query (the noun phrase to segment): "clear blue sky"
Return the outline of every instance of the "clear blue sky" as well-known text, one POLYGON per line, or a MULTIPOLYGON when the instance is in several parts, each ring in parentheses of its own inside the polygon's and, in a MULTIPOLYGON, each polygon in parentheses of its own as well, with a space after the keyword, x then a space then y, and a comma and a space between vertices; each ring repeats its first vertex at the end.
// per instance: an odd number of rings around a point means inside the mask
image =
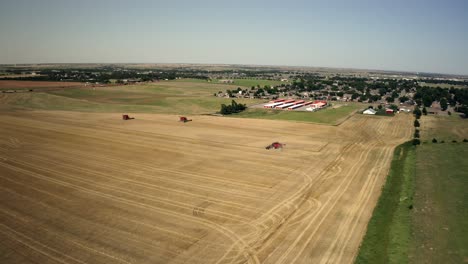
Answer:
POLYGON ((100 0, 0 0, 0 63, 96 62, 195 63, 219 63, 340 67, 468 74, 468 1, 399 0, 373 1, 311 1, 243 1, 206 1, 100 0))

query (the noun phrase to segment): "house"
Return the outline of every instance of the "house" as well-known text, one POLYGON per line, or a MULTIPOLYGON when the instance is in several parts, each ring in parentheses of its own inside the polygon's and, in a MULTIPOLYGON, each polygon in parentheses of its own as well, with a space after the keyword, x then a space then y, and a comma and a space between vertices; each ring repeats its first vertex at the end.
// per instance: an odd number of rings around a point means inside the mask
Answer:
POLYGON ((371 108, 366 109, 364 112, 363 110, 363 114, 370 115, 374 115, 378 112, 377 111, 371 108))

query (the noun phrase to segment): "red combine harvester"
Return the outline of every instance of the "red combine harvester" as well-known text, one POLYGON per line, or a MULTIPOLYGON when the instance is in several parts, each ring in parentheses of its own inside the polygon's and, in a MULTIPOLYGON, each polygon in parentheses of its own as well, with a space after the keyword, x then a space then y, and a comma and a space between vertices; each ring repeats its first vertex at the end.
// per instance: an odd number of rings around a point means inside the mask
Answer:
POLYGON ((122 119, 124 120, 128 120, 135 119, 133 117, 129 117, 129 115, 125 114, 123 116, 122 114, 122 119))
POLYGON ((273 143, 267 146, 266 149, 268 150, 273 148, 274 149, 281 149, 286 145, 278 142, 273 142, 273 143))
POLYGON ((185 122, 193 121, 190 119, 186 119, 188 118, 183 116, 181 117, 180 117, 179 121, 182 122, 187 123, 185 122))

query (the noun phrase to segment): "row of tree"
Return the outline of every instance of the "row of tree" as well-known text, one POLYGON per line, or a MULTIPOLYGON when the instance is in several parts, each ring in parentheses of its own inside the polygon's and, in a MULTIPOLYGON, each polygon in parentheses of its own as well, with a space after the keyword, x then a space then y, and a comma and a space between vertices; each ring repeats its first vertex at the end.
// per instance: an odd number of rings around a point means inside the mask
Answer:
POLYGON ((239 104, 233 100, 232 99, 231 105, 227 105, 223 104, 221 106, 220 113, 223 115, 227 115, 235 113, 238 113, 243 111, 247 108, 245 104, 239 104))

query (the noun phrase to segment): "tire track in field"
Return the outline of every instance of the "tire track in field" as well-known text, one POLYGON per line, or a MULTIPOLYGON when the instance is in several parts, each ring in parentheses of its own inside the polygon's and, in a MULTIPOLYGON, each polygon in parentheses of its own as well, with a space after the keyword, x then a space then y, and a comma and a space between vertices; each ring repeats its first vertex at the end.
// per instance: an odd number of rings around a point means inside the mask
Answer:
MULTIPOLYGON (((301 255, 305 248, 310 242, 312 238, 319 229, 319 228, 328 216, 334 207, 345 192, 356 175, 352 173, 358 165, 360 165, 363 158, 368 155, 368 151, 369 147, 364 149, 359 158, 359 161, 354 164, 351 168, 347 175, 330 196, 327 201, 322 204, 324 204, 312 218, 312 216, 307 219, 309 223, 301 233, 301 236, 305 234, 308 229, 313 225, 310 224, 314 223, 315 227, 310 235, 309 234, 303 246, 299 246, 299 251, 295 255, 292 262, 295 262, 300 255, 301 255), (317 218, 323 210, 325 210, 323 216, 319 219, 317 218), (318 223, 314 222, 318 221, 318 223)), ((293 250, 291 246, 282 257, 279 261, 283 261, 286 256, 293 250)), ((294 243, 298 244, 298 239, 296 239, 294 243)))
MULTIPOLYGON (((157 201, 163 204, 183 209, 192 210, 193 206, 190 204, 179 202, 159 197, 156 197, 149 195, 127 190, 126 188, 116 187, 109 184, 99 183, 94 182, 90 180, 87 180, 81 177, 48 168, 46 168, 36 165, 19 161, 9 161, 9 163, 14 163, 22 165, 22 166, 32 168, 38 171, 46 172, 55 175, 69 179, 86 184, 91 186, 95 186, 101 188, 105 190, 109 190, 122 193, 131 196, 143 198, 148 200, 157 201)), ((236 220, 250 226, 249 219, 243 217, 216 210, 210 210, 218 214, 215 216, 221 216, 229 220, 238 219, 236 220)), ((52 178, 48 176, 44 177, 52 178)))
MULTIPOLYGON (((46 122, 48 126, 41 125, 42 122, 29 120, 29 123, 36 123, 36 125, 22 124, 21 126, 30 128, 31 129, 36 129, 40 126, 42 130, 67 135, 74 137, 84 137, 95 140, 97 145, 104 140, 110 143, 117 145, 121 143, 123 138, 127 138, 129 131, 125 130, 125 134, 116 133, 111 131, 106 131, 106 137, 99 137, 99 135, 104 133, 101 130, 76 127, 73 131, 67 130, 65 125, 59 125, 55 123, 50 123, 46 122)), ((174 146, 166 142, 178 142, 178 144, 184 143, 194 147, 190 147, 191 152, 193 153, 197 153, 201 156, 209 156, 214 152, 206 147, 207 146, 218 149, 225 149, 227 143, 223 142, 219 142, 215 145, 208 145, 203 143, 207 140, 197 139, 193 139, 189 142, 177 141, 178 136, 172 136, 171 138, 176 140, 168 141, 163 141, 159 138, 155 138, 146 136, 145 140, 141 139, 138 137, 133 137, 125 143, 127 144, 132 143, 133 146, 137 146, 140 148, 147 148, 151 146, 157 146, 162 147, 166 150, 170 149, 174 146), (197 148, 201 144, 206 148, 197 148), (158 144, 151 145, 151 142, 158 144), (160 139, 157 142, 156 139, 160 139)), ((258 148, 245 145, 241 145, 237 146, 235 144, 229 143, 229 146, 233 147, 236 146, 239 151, 241 151, 239 147, 255 149, 257 153, 263 153, 263 148, 261 152, 258 148)), ((265 161, 263 160, 253 160, 252 156, 251 164, 257 164, 265 161)), ((238 156, 234 154, 226 153, 223 155, 227 155, 234 160, 238 156)), ((0 119, 0 123, 8 121, 0 119)), ((188 147, 183 148, 180 149, 187 149, 188 147)), ((149 131, 144 133, 150 133, 149 131)))
MULTIPOLYGON (((385 161, 388 156, 389 150, 391 153, 391 148, 389 149, 384 148, 379 152, 379 156, 376 160, 375 165, 368 174, 368 178, 358 194, 356 202, 352 204, 351 212, 355 213, 347 213, 352 216, 346 218, 343 224, 341 224, 337 233, 338 234, 335 238, 332 243, 328 248, 321 260, 321 263, 326 263, 330 258, 331 253, 335 251, 335 247, 338 242, 340 252, 344 251, 345 246, 342 242, 342 236, 347 234, 346 242, 353 233, 356 225, 368 201, 372 194, 371 190, 373 190, 377 181, 380 174, 383 167, 383 165, 377 166, 382 159, 383 154, 386 157, 382 160, 385 161), (352 228, 350 230, 351 221, 354 223, 352 228), (378 172, 375 173, 376 168, 378 168, 378 172), (358 209, 360 211, 356 213, 358 209)), ((382 133, 367 133, 367 131, 371 129, 366 127, 364 130, 365 131, 364 135, 369 138, 371 138, 377 142, 377 143, 384 144, 377 135, 382 135, 382 133)), ((377 124, 376 132, 383 128, 384 123, 380 120, 377 124)), ((330 263, 337 263, 335 259, 330 263)))
MULTIPOLYGON (((121 159, 117 159, 108 157, 105 155, 96 156, 96 157, 100 157, 100 159, 104 160, 113 161, 126 164, 130 166, 138 167, 139 166, 145 166, 154 169, 156 168, 154 166, 152 167, 142 163, 137 163, 128 161, 121 159)), ((63 141, 59 143, 62 145, 70 145, 69 149, 73 149, 78 144, 74 144, 70 142, 68 142, 63 141)), ((238 185, 246 184, 247 186, 252 184, 249 184, 243 181, 241 182, 235 179, 231 179, 234 184, 240 184, 238 185)), ((274 167, 280 171, 283 167, 271 164, 269 167, 274 167)), ((206 178, 210 180, 215 180, 220 178, 214 177, 205 176, 206 178)), ((41 141, 41 137, 35 137, 35 141, 41 141)), ((102 145, 102 141, 101 143, 97 142, 94 142, 93 145, 95 144, 98 145, 102 145)), ((85 156, 87 160, 89 157, 89 153, 88 154, 87 152, 85 156)), ((271 187, 267 185, 263 185, 263 187, 267 188, 271 187)), ((55 146, 45 146, 43 147, 50 148, 55 146)), ((196 174, 186 174, 189 176, 193 176, 196 174)), ((60 150, 60 148, 55 147, 55 150, 60 150)), ((33 135, 27 135, 31 137, 33 135)), ((198 177, 202 175, 197 175, 197 177, 198 177)), ((256 184, 254 183, 253 183, 254 186, 256 184)), ((183 173, 185 172, 181 172, 179 173, 183 173)))
POLYGON ((0 174, 0 178, 1 178, 7 181, 14 183, 14 184, 22 186, 35 191, 46 194, 54 198, 55 199, 61 200, 65 202, 70 202, 71 200, 54 194, 45 190, 42 190, 32 186, 21 183, 5 176, 0 174))
MULTIPOLYGON (((289 217, 285 218, 281 220, 279 225, 274 230, 267 233, 266 237, 261 237, 260 239, 256 239, 254 244, 258 245, 256 247, 259 252, 268 247, 273 241, 272 237, 282 231, 279 229, 284 229, 286 225, 284 224, 289 220, 287 219, 293 217, 297 209, 290 213, 289 217)), ((357 144, 350 143, 352 144, 345 145, 334 160, 323 169, 321 173, 313 182, 318 182, 328 173, 336 167, 339 167, 342 156, 347 152, 351 151, 357 144)), ((290 196, 290 198, 286 200, 286 203, 290 202, 290 203, 294 202, 293 197, 294 196, 290 196)), ((302 193, 303 197, 311 196, 309 192, 309 194, 305 193, 302 193)), ((297 208, 299 208, 303 205, 300 202, 297 208)), ((311 186, 306 186, 305 190, 309 189, 311 186)), ((295 193, 297 194, 300 193, 301 190, 295 193)), ((366 122, 362 119, 362 123, 366 122)), ((277 207, 282 206, 279 204, 277 207)), ((357 135, 357 133, 354 134, 357 135)), ((275 209, 277 208, 272 208, 275 209)))
MULTIPOLYGON (((292 262, 296 261, 300 254, 296 254, 296 256, 293 260, 292 262)), ((370 154, 369 153, 369 150, 373 148, 372 147, 368 147, 367 153, 366 155, 370 154)), ((313 235, 311 236, 309 237, 308 241, 304 245, 308 244, 308 243, 313 235)), ((305 246, 303 246, 301 251, 299 252, 302 252, 305 246)), ((378 142, 380 142, 382 145, 383 141, 382 143, 379 139, 378 142)), ((285 256, 284 254, 282 259, 284 260, 284 256, 285 256)), ((373 143, 374 146, 377 143, 373 143)), ((322 221, 323 223, 323 219, 324 219, 323 217, 322 221)), ((354 174, 353 179, 355 176, 354 174)), ((335 202, 336 204, 337 199, 335 202)), ((317 226, 316 231, 318 228, 317 226)), ((316 232, 314 230, 314 233, 313 234, 316 232)))
MULTIPOLYGON (((41 226, 35 226, 36 229, 40 229, 46 233, 53 234, 53 236, 59 237, 62 241, 66 241, 71 243, 89 252, 92 252, 101 255, 119 262, 124 263, 130 264, 132 262, 129 262, 121 258, 108 254, 105 252, 91 248, 79 242, 75 239, 74 239, 69 236, 64 236, 57 232, 54 232, 41 226)), ((8 214, 18 220, 23 222, 25 226, 29 224, 27 223, 30 222, 18 217, 14 215, 8 214)), ((4 211, 0 213, 4 213, 9 214, 4 211)))
POLYGON ((357 176, 352 174, 356 169, 355 168, 360 165, 363 159, 366 159, 369 154, 370 150, 376 143, 372 143, 367 145, 363 151, 362 151, 358 161, 353 164, 351 168, 347 174, 348 176, 340 183, 327 200, 323 205, 318 211, 315 215, 311 216, 307 224, 303 230, 297 237, 294 241, 277 261, 279 263, 285 263, 285 260, 293 250, 297 247, 298 251, 289 263, 294 263, 304 250, 309 243, 316 232, 338 201, 339 199, 344 193, 353 179, 357 176), (299 241, 304 237, 306 233, 311 227, 314 222, 315 226, 312 232, 301 245, 298 245, 299 241), (318 223, 315 223, 317 218, 325 208, 329 208, 323 213, 326 214, 322 216, 318 223))
MULTIPOLYGON (((246 237, 251 237, 250 242, 253 248, 260 252, 262 248, 266 248, 269 244, 273 242, 272 237, 273 236, 278 233, 278 230, 285 228, 286 224, 291 218, 294 219, 294 215, 298 208, 300 208, 307 199, 305 191, 310 187, 311 181, 301 189, 295 193, 295 196, 291 196, 275 207, 279 207, 278 212, 286 207, 290 204, 296 203, 298 199, 302 199, 295 208, 296 209, 287 214, 279 220, 274 221, 270 224, 270 228, 261 232, 249 233, 246 237)), ((331 167, 338 166, 338 161, 340 161, 340 156, 335 159, 335 161, 330 163, 327 167, 331 167)), ((349 144, 342 149, 346 151, 352 148, 354 144, 349 144)), ((326 172, 328 168, 326 168, 321 171, 326 172)), ((297 221, 295 224, 299 223, 297 221)), ((343 151, 339 153, 343 153, 343 151)))
MULTIPOLYGON (((81 171, 86 172, 91 175, 97 175, 101 177, 114 180, 120 182, 126 182, 131 183, 135 185, 142 186, 151 186, 152 184, 140 182, 120 177, 109 174, 99 172, 94 170, 90 170, 82 167, 78 168, 68 164, 64 163, 55 162, 49 159, 44 159, 39 156, 35 156, 27 154, 25 157, 33 158, 37 161, 40 161, 56 165, 61 167, 71 169, 69 170, 81 171)), ((241 193, 237 193, 234 191, 228 191, 224 192, 218 188, 214 187, 208 187, 203 185, 197 184, 192 184, 191 182, 190 187, 196 187, 196 188, 204 191, 209 190, 216 193, 225 193, 227 192, 233 195, 247 199, 258 200, 258 196, 262 195, 250 195, 241 193)), ((175 182, 180 186, 187 186, 187 182, 180 180, 174 180, 171 182, 175 182)), ((134 176, 139 177, 139 174, 128 173, 126 174, 134 176)), ((106 166, 102 166, 102 168, 113 168, 106 166)), ((41 168, 40 166, 36 166, 36 168, 41 168)))
MULTIPOLYGON (((292 173, 297 173, 302 174, 309 179, 309 182, 300 189, 279 204, 277 204, 274 208, 270 209, 270 211, 263 213, 261 217, 266 217, 266 220, 257 220, 253 222, 260 226, 258 229, 261 228, 263 222, 265 222, 269 220, 273 221, 269 228, 276 230, 282 226, 292 214, 290 214, 278 221, 271 219, 271 215, 273 214, 273 210, 281 210, 285 207, 287 207, 291 204, 295 203, 303 194, 303 191, 307 189, 311 185, 312 179, 305 173, 300 171, 305 168, 305 166, 294 170, 292 173), (277 227, 272 226, 276 222, 280 225, 277 227)), ((252 248, 256 248, 255 244, 256 245, 261 245, 263 241, 268 240, 275 231, 266 231, 262 233, 266 234, 262 237, 258 237, 259 232, 258 230, 253 233, 249 233, 246 237, 246 239, 253 234, 257 234, 257 236, 254 236, 253 241, 249 242, 252 248)), ((232 250, 233 245, 227 251, 224 257, 232 250)), ((345 149, 351 147, 352 145, 351 143, 349 146, 345 146, 345 149)), ((219 263, 225 259, 221 258, 217 263, 219 263)), ((332 166, 335 164, 331 164, 327 166, 332 166)), ((263 226, 268 225, 269 224, 263 224, 263 226)), ((337 157, 336 160, 340 160, 337 157)))
MULTIPOLYGON (((102 250, 97 250, 85 245, 74 239, 69 235, 67 236, 52 230, 45 228, 41 226, 36 226, 33 228, 41 230, 44 232, 60 238, 62 241, 66 241, 72 244, 89 252, 98 254, 107 258, 112 259, 119 262, 128 264, 133 263, 119 257, 114 256, 107 253, 102 250)), ((1 213, 5 213, 16 219, 18 219, 26 224, 30 223, 32 219, 26 220, 21 218, 14 214, 4 211, 1 213)), ((207 243, 207 247, 223 247, 227 245, 211 243, 207 243)), ((138 224, 143 224, 148 227, 155 228, 155 226, 142 223, 138 224)), ((211 260, 215 261, 215 259, 204 257, 204 261, 212 259, 211 260)), ((178 253, 176 252, 169 252, 175 255, 178 253)), ((180 236, 184 236, 183 234, 177 234, 180 236)), ((129 221, 134 222, 130 218, 129 221)), ((195 241, 199 240, 198 237, 195 241)))
MULTIPOLYGON (((357 228, 359 218, 357 217, 356 217, 349 232, 347 236, 341 243, 342 244, 337 257, 336 259, 332 259, 332 262, 338 263, 342 261, 343 256, 345 248, 345 245, 351 240, 356 228, 357 228)), ((375 177, 373 178, 376 178, 372 184, 369 191, 369 194, 365 199, 361 205, 361 208, 357 216, 361 216, 363 212, 366 208, 366 205, 369 204, 369 201, 372 196, 371 194, 377 186, 376 184, 377 180, 378 182, 377 175, 381 175, 382 171, 384 168, 383 164, 377 167, 379 167, 379 171, 375 177)), ((390 148, 388 148, 386 156, 385 155, 384 160, 387 160, 391 158, 394 149, 390 148)))
POLYGON ((60 252, 25 235, 1 223, 0 224, 0 233, 21 244, 36 252, 37 252, 57 262, 64 264, 69 264, 68 260, 76 263, 87 264, 82 261, 60 252), (63 258, 56 257, 58 256, 63 258), (68 261, 63 260, 67 259, 68 261))
POLYGON ((350 234, 353 234, 356 223, 364 208, 368 199, 372 196, 372 192, 368 189, 373 189, 375 183, 379 178, 375 176, 380 174, 383 165, 378 166, 384 155, 386 159, 388 150, 380 152, 376 160, 375 164, 369 173, 367 179, 363 185, 354 202, 346 218, 340 225, 337 229, 337 234, 331 244, 323 255, 324 257, 322 258, 320 263, 340 263, 331 257, 332 252, 344 248, 343 242, 345 237, 349 237, 350 234))
MULTIPOLYGON (((180 189, 174 188, 166 187, 151 183, 132 180, 128 179, 124 177, 112 176, 122 181, 123 181, 137 185, 148 189, 155 190, 161 190, 173 193, 177 193, 183 196, 188 196, 197 197, 201 198, 206 199, 206 195, 197 194, 179 190, 180 189)), ((249 205, 218 199, 214 197, 210 197, 209 199, 220 203, 221 204, 225 204, 231 207, 240 209, 244 209, 248 211, 256 211, 258 208, 249 205)), ((82 167, 78 168, 73 166, 67 166, 67 168, 74 170, 86 171, 90 174, 98 174, 103 176, 101 177, 109 178, 108 174, 82 168, 82 167)), ((127 175, 131 175, 137 178, 145 179, 146 180, 152 178, 134 173, 127 173, 127 175)), ((46 161, 52 164, 61 166, 65 167, 64 163, 56 162, 48 159, 44 159, 41 161, 46 161)), ((199 174, 184 173, 184 175, 194 175, 194 177, 199 177, 199 174)), ((30 155, 28 156, 37 160, 39 156, 30 155)), ((71 164, 72 159, 68 159, 71 164)), ((163 170, 169 172, 172 170, 163 170)), ((78 155, 73 154, 74 157, 78 155)))
POLYGON ((166 209, 153 206, 134 201, 108 194, 103 193, 89 189, 79 186, 73 186, 72 184, 58 180, 49 178, 36 173, 19 168, 0 162, 0 166, 3 166, 15 171, 25 173, 37 178, 41 179, 48 180, 57 184, 66 186, 70 188, 74 189, 97 196, 103 198, 117 202, 144 209, 154 210, 154 211, 166 214, 171 216, 184 218, 188 221, 198 223, 217 231, 229 239, 236 243, 237 240, 241 245, 238 247, 243 247, 239 250, 244 250, 249 248, 249 245, 240 237, 235 233, 229 229, 225 227, 209 221, 199 218, 194 218, 188 217, 184 214, 166 209))
MULTIPOLYGON (((35 200, 16 192, 12 190, 6 189, 0 186, 0 188, 7 192, 9 192, 14 195, 20 196, 24 199, 29 201, 29 202, 45 208, 59 214, 60 215, 65 214, 67 219, 71 218, 78 222, 79 221, 86 222, 86 227, 88 228, 92 226, 97 226, 101 229, 107 229, 110 231, 107 233, 119 233, 128 240, 131 240, 133 243, 142 244, 144 247, 149 245, 153 247, 155 246, 150 243, 144 242, 140 240, 133 238, 134 234, 129 232, 120 230, 121 229, 110 228, 103 224, 96 224, 96 222, 88 220, 83 218, 79 218, 72 214, 73 213, 63 211, 60 209, 52 207, 42 202, 39 202, 35 200)), ((158 247, 159 250, 165 251, 175 255, 178 253, 165 248, 158 247)), ((192 237, 195 242, 199 238, 192 237)), ((1 211, 5 213, 5 209, 3 206, 2 208, 4 211, 1 211)), ((190 238, 189 236, 185 236, 185 238, 190 238)), ((140 239, 142 237, 137 237, 140 239)))

